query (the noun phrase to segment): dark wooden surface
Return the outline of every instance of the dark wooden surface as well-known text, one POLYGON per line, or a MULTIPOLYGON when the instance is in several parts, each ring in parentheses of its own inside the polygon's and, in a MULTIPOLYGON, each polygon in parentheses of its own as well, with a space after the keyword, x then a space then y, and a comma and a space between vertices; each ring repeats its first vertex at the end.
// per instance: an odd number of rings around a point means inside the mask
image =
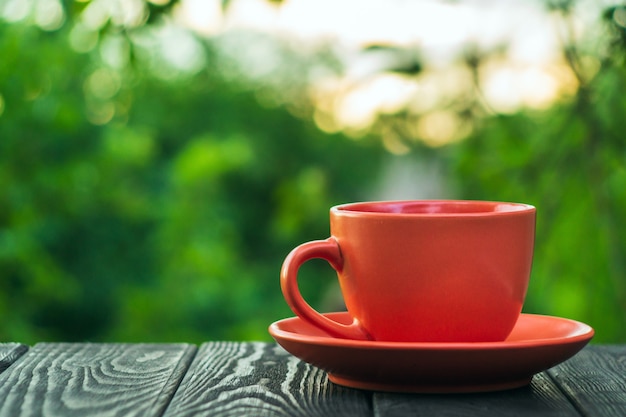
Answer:
POLYGON ((187 344, 89 344, 43 343, 30 348, 16 343, 0 344, 0 416, 218 416, 534 416, 626 416, 626 346, 589 346, 573 358, 545 372, 536 375, 529 386, 514 390, 482 394, 432 395, 380 393, 349 389, 330 383, 324 372, 293 357, 273 343, 210 342, 198 347, 187 344))

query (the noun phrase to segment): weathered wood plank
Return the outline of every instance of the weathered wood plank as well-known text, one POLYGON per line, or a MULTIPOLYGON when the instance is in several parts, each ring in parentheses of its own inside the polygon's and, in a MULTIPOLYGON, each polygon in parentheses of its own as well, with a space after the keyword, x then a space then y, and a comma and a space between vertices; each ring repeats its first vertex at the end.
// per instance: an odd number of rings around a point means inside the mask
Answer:
POLYGON ((258 417, 281 416, 371 416, 371 394, 337 386, 329 382, 324 372, 292 356, 275 344, 265 343, 247 343, 215 342, 202 345, 195 359, 165 414, 165 417, 204 416, 253 416, 258 417))
POLYGON ((596 346, 592 345, 584 349, 573 358, 549 370, 549 374, 582 413, 589 416, 626 416, 626 346, 596 346))
POLYGON ((375 394, 373 403, 375 416, 382 417, 440 416, 445 417, 461 416, 465 417, 480 416, 510 417, 514 416, 569 417, 580 417, 579 413, 547 375, 542 373, 535 376, 529 386, 512 390, 488 393, 458 394, 431 394, 427 395, 409 394, 395 394, 383 393, 375 394))
POLYGON ((28 347, 25 345, 17 343, 0 343, 0 373, 4 371, 19 358, 26 352, 28 351, 28 347))
POLYGON ((195 346, 180 344, 89 344, 48 343, 35 345, 24 357, 8 370, 0 375, 0 417, 32 416, 160 416, 173 395, 196 350, 195 346))

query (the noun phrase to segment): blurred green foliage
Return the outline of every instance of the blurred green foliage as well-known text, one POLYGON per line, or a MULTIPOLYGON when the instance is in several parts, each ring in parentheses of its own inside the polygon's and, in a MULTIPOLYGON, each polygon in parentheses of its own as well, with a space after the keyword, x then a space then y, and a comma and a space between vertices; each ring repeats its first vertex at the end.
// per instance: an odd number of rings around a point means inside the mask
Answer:
POLYGON ((267 323, 290 314, 280 295, 277 276, 283 257, 298 241, 328 235, 328 206, 364 197, 365 185, 374 179, 381 158, 380 147, 373 141, 358 142, 319 132, 312 123, 294 117, 284 108, 261 108, 254 94, 222 79, 215 65, 165 81, 138 57, 134 65, 115 69, 102 62, 97 50, 77 54, 68 43, 69 26, 49 33, 26 23, 0 24, 0 225, 0 339, 32 343, 38 340, 189 340, 267 338, 267 323))
MULTIPOLYGON (((164 22, 174 3, 146 2, 141 22, 128 26, 111 18, 88 30, 76 18, 93 2, 64 1, 66 22, 46 27, 27 20, 0 23, 0 316, 0 340, 30 343, 45 340, 183 341, 199 342, 211 339, 269 339, 265 329, 271 321, 291 315, 279 292, 278 272, 284 256, 298 243, 328 236, 328 208, 333 204, 369 198, 389 156, 373 134, 358 141, 320 131, 309 116, 312 109, 296 109, 292 104, 268 105, 267 91, 256 90, 233 74, 209 39, 194 54, 202 60, 192 68, 176 67, 154 52, 160 43, 147 41, 150 28, 164 22)), ((471 99, 457 109, 461 116, 473 120, 472 134, 461 142, 432 150, 409 137, 416 163, 425 159, 440 161, 458 198, 523 201, 538 207, 536 254, 526 312, 560 315, 586 321, 597 329, 596 341, 626 342, 626 33, 614 20, 615 8, 605 13, 605 48, 596 51, 599 67, 591 77, 579 72, 580 86, 575 96, 546 109, 504 115, 480 113, 471 99)), ((326 265, 313 263, 303 271, 302 286, 314 305, 321 304, 331 271, 326 265)), ((407 120, 403 111, 382 117, 373 130, 407 120)), ((575 71, 581 53, 568 44, 563 48, 575 71)), ((405 76, 418 77, 425 65, 413 60, 405 76)), ((302 92, 285 77, 279 88, 302 92)), ((473 70, 480 65, 480 56, 472 56, 466 63, 473 70)))

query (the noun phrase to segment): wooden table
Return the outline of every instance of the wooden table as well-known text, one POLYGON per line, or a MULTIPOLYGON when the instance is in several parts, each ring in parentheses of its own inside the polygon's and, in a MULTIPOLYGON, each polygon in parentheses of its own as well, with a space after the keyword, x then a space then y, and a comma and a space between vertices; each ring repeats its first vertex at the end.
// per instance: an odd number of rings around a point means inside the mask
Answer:
POLYGON ((40 343, 31 348, 16 343, 0 344, 0 416, 239 416, 475 416, 626 416, 626 345, 588 346, 570 360, 534 377, 530 386, 514 390, 484 394, 432 395, 378 393, 340 387, 329 382, 324 372, 295 358, 273 343, 209 342, 198 347, 188 344, 96 344, 40 343))

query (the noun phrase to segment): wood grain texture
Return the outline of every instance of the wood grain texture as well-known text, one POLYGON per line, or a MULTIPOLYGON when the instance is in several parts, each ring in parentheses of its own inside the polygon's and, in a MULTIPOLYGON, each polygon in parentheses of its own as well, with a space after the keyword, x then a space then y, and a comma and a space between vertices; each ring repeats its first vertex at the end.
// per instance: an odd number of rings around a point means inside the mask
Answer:
POLYGON ((371 416, 371 394, 337 386, 329 382, 324 372, 297 359, 275 344, 265 343, 249 343, 215 342, 202 345, 170 406, 165 413, 165 417, 202 416, 253 416, 257 417, 270 416, 371 416))
POLYGON ((579 417, 579 413, 547 375, 542 373, 536 375, 529 386, 506 391, 487 393, 461 394, 418 395, 404 394, 388 394, 378 393, 374 395, 374 415, 378 417, 389 417, 396 416, 401 417, 422 416, 461 417, 484 416, 505 417, 514 416, 579 417))
POLYGON ((0 373, 4 371, 26 352, 28 351, 28 347, 24 345, 17 343, 0 343, 0 373))
POLYGON ((160 416, 172 397, 196 350, 195 346, 180 344, 74 344, 57 343, 53 344, 39 344, 34 347, 7 372, 0 374, 0 417, 34 416, 160 416))
POLYGON ((573 358, 547 371, 584 416, 626 416, 626 346, 596 346, 592 345, 584 349, 573 358))

